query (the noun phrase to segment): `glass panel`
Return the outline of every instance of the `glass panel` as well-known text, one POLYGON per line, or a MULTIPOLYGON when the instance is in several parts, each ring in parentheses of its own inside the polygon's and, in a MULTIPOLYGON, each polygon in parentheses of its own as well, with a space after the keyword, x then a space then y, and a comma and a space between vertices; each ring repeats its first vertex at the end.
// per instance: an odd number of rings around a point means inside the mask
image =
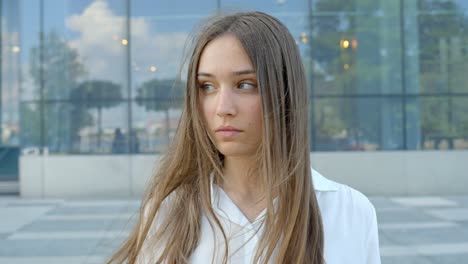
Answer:
POLYGON ((117 154, 128 153, 129 146, 128 141, 128 111, 127 102, 106 100, 104 101, 94 101, 75 103, 70 104, 70 115, 71 119, 75 120, 72 125, 71 133, 73 138, 73 146, 71 151, 75 153, 112 153, 117 154))
POLYGON ((310 7, 309 2, 305 0, 289 1, 282 0, 270 1, 253 1, 243 0, 239 1, 235 0, 221 0, 221 9, 228 11, 259 11, 267 13, 275 17, 284 23, 295 39, 300 51, 305 69, 308 74, 307 75, 309 83, 311 82, 310 77, 311 65, 311 52, 313 48, 313 43, 310 32, 310 7))
POLYGON ((20 96, 22 101, 39 100, 40 92, 40 72, 39 67, 40 63, 39 59, 40 37, 40 19, 39 17, 40 9, 39 5, 41 1, 29 1, 28 4, 22 4, 20 9, 21 29, 21 54, 20 58, 21 64, 21 92, 20 96))
MULTIPOLYGON (((45 99, 69 99, 72 90, 80 87, 82 83, 93 82, 111 82, 116 84, 112 99, 126 96, 127 72, 127 52, 128 40, 126 26, 125 6, 126 1, 122 0, 109 1, 73 0, 64 1, 44 0, 44 40, 43 44, 44 64, 44 79, 45 99)), ((96 99, 111 95, 100 91, 89 92, 90 96, 99 95, 96 99)), ((89 85, 89 89, 99 89, 100 85, 89 85)))
MULTIPOLYGON (((56 103, 50 103, 45 105, 44 110, 44 126, 45 131, 44 140, 44 144, 45 152, 52 153, 127 153, 128 145, 126 134, 127 128, 127 104, 123 102, 111 101, 93 101, 92 103, 88 102, 56 103), (118 128, 122 133, 121 137, 116 140, 115 135, 118 128)), ((39 104, 21 104, 21 122, 22 128, 21 137, 22 145, 26 148, 38 148, 40 145, 41 130, 40 123, 40 111, 39 104)))
POLYGON ((168 144, 172 139, 176 131, 182 110, 181 105, 182 102, 172 101, 173 102, 163 99, 148 99, 144 98, 136 101, 133 105, 133 128, 134 138, 133 144, 139 143, 137 148, 133 148, 135 152, 146 153, 162 152, 167 148, 168 144))
POLYGON ((387 98, 327 98, 325 99, 315 99, 312 103, 315 112, 314 119, 314 124, 312 134, 312 149, 316 151, 359 150, 393 150, 403 148, 402 121, 402 107, 399 99, 387 98))
POLYGON ((439 97, 424 97, 419 99, 419 101, 412 101, 412 106, 407 109, 410 110, 418 108, 418 103, 421 110, 421 144, 423 149, 468 149, 468 97, 463 97, 459 98, 444 96, 439 97))
POLYGON ((80 117, 71 116, 72 108, 70 104, 66 103, 52 103, 44 105, 44 119, 43 119, 45 131, 44 140, 44 153, 68 153, 72 148, 73 136, 77 128, 83 125, 80 117))
POLYGON ((468 149, 468 95, 463 97, 456 97, 452 98, 452 102, 453 122, 454 136, 453 143, 454 149, 468 149))
POLYGON ((284 0, 266 1, 259 1, 237 0, 220 0, 221 8, 222 10, 231 11, 259 11, 267 13, 279 18, 282 16, 293 16, 295 12, 296 14, 299 13, 300 16, 307 12, 310 8, 309 1, 305 0, 288 1, 284 0))
POLYGON ((21 118, 20 123, 21 128, 20 133, 20 144, 24 151, 28 152, 32 151, 36 153, 40 153, 41 141, 41 128, 40 124, 41 120, 40 115, 40 109, 39 104, 31 103, 20 103, 20 114, 21 118))
POLYGON ((132 96, 134 100, 132 110, 132 127, 134 135, 133 139, 137 139, 139 143, 138 148, 133 147, 133 152, 151 153, 164 151, 173 135, 180 115, 180 109, 177 102, 182 101, 184 83, 175 84, 182 62, 182 58, 187 39, 194 26, 200 23, 203 18, 215 14, 216 8, 216 1, 161 1, 136 0, 131 2, 131 47, 132 59, 131 63, 132 75, 132 96))
POLYGON ((206 16, 215 14, 217 0, 201 0, 197 1, 175 0, 170 1, 160 0, 131 0, 130 3, 131 4, 132 16, 136 20, 144 18, 145 22, 149 18, 165 20, 167 19, 171 20, 182 21, 191 17, 193 18, 198 17, 198 19, 202 18, 206 16))
POLYGON ((468 81, 466 73, 468 70, 468 30, 468 8, 466 2, 462 0, 456 1, 419 0, 418 5, 419 11, 417 17, 418 25, 419 59, 419 67, 420 93, 445 93, 449 92, 468 93, 468 81))
POLYGON ((312 11, 312 55, 314 65, 312 74, 314 94, 320 95, 331 94, 398 94, 402 92, 401 63, 401 37, 400 30, 399 1, 369 1, 317 0, 312 11))
POLYGON ((0 15, 2 23, 0 24, 1 28, 0 45, 1 68, 0 89, 0 145, 18 146, 19 142, 19 120, 20 66, 20 53, 21 49, 20 44, 19 27, 20 23, 19 18, 19 5, 17 1, 3 1, 0 15))
POLYGON ((216 1, 160 1, 139 0, 130 2, 132 12, 130 36, 132 45, 131 46, 132 62, 131 60, 132 78, 132 98, 139 96, 139 90, 142 86, 151 81, 171 82, 177 78, 182 62, 182 58, 187 38, 194 27, 204 18, 215 13, 216 7, 216 1))

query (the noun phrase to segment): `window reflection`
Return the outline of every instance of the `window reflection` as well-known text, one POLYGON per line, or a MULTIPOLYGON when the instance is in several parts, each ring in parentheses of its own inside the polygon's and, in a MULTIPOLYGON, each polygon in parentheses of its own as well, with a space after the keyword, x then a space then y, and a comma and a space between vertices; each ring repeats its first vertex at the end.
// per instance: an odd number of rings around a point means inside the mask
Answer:
POLYGON ((189 1, 181 5, 174 1, 151 1, 139 0, 130 2, 131 6, 130 36, 131 40, 131 57, 132 91, 133 97, 140 96, 138 89, 150 80, 176 80, 183 60, 184 48, 189 35, 195 26, 199 24, 201 20, 216 13, 216 1, 189 1))
POLYGON ((39 54, 30 52, 35 48, 39 47, 40 45, 39 37, 41 28, 39 28, 40 22, 40 16, 39 12, 40 8, 40 1, 31 1, 26 5, 22 5, 20 11, 20 16, 17 17, 21 19, 21 61, 22 66, 20 70, 21 72, 21 101, 40 100, 40 86, 35 78, 39 75, 39 68, 30 66, 36 64, 40 61, 39 54))
POLYGON ((96 101, 92 102, 74 102, 68 106, 70 109, 69 114, 71 119, 76 120, 70 126, 70 136, 72 140, 72 146, 70 151, 76 153, 113 153, 117 154, 122 153, 128 153, 129 148, 128 143, 129 138, 127 116, 127 105, 125 102, 113 101, 96 101))
POLYGON ((185 78, 183 74, 179 77, 180 69, 188 38, 194 27, 199 24, 201 20, 216 13, 216 1, 188 1, 181 5, 174 1, 151 1, 139 0, 130 2, 132 12, 130 33, 132 58, 131 62, 132 90, 132 129, 139 143, 139 153, 146 153, 163 152, 174 135, 181 112, 180 105, 184 95, 185 81, 177 81, 185 78))
MULTIPOLYGON (((126 34, 126 22, 125 1, 94 1, 90 0, 72 1, 66 1, 44 0, 44 41, 42 45, 43 58, 45 98, 50 99, 68 99, 70 93, 80 82, 90 80, 108 80, 121 85, 121 93, 126 97, 126 90, 124 86, 126 82, 126 46, 122 44, 122 40, 128 38, 126 34)), ((39 53, 39 47, 34 47, 34 51, 39 53)), ((35 77, 36 84, 39 77, 35 77)))
POLYGON ((466 75, 468 68, 467 4, 463 0, 373 1, 316 0, 234 1, 230 0, 185 2, 182 6, 179 1, 121 0, 96 1, 92 0, 43 0, 22 5, 19 16, 14 17, 14 1, 5 1, 2 46, 2 108, 3 142, 18 142, 14 135, 17 131, 22 146, 44 146, 54 153, 122 153, 121 149, 112 146, 118 128, 125 139, 126 152, 145 153, 164 151, 175 130, 183 94, 184 80, 176 84, 187 38, 201 20, 220 11, 243 11, 258 10, 272 14, 286 24, 295 39, 301 53, 311 90, 313 122, 312 141, 314 150, 466 149, 466 121, 468 90, 466 75), (43 89, 44 116, 40 116, 41 88, 43 89), (40 2, 44 5, 44 16, 39 18, 40 2), (21 96, 21 106, 15 100, 17 96, 21 96), (21 38, 11 34, 20 31, 21 38), (39 29, 41 18, 45 28, 39 29), (45 131, 41 142, 41 126, 45 131), (42 40, 38 37, 41 30, 44 34, 42 40))
POLYGON ((312 57, 314 61, 313 84, 315 94, 389 94, 402 93, 401 76, 400 29, 399 2, 395 1, 357 3, 353 1, 317 1, 312 12, 312 21, 314 49, 312 57))
POLYGON ((468 120, 468 98, 456 98, 444 96, 429 96, 415 100, 411 100, 408 111, 415 109, 420 109, 421 147, 423 149, 433 149, 438 150, 443 149, 447 150, 454 149, 467 149, 468 147, 468 120))
POLYGON ((468 42, 468 33, 466 29, 468 26, 467 11, 467 7, 462 5, 462 1, 449 1, 419 0, 418 5, 420 10, 417 17, 419 30, 418 38, 420 50, 419 54, 420 68, 419 78, 421 82, 421 92, 423 93, 468 92, 468 87, 465 80, 465 75, 468 69, 468 55, 466 51, 466 47, 468 42))
POLYGON ((169 103, 165 100, 161 100, 145 98, 138 101, 133 106, 134 115, 133 124, 133 130, 139 142, 139 153, 157 153, 164 152, 168 146, 168 143, 173 139, 182 110, 179 106, 179 103, 169 103))
POLYGON ((13 1, 7 1, 2 4, 0 17, 2 18, 1 28, 0 30, 1 34, 0 39, 1 43, 0 48, 1 65, 0 92, 0 145, 15 146, 19 146, 19 139, 18 135, 20 127, 19 121, 20 81, 20 76, 19 71, 21 67, 20 56, 21 51, 20 44, 20 22, 18 16, 20 9, 19 4, 13 1))
POLYGON ((392 150, 401 149, 403 145, 402 116, 401 102, 395 99, 387 98, 328 98, 313 100, 314 114, 313 151, 350 151, 379 150, 383 149, 388 150, 392 150))
POLYGON ((40 108, 39 104, 33 103, 20 103, 20 112, 21 120, 20 127, 21 125, 20 139, 22 148, 25 149, 29 148, 34 149, 38 152, 41 145, 41 127, 40 123, 41 121, 40 108))

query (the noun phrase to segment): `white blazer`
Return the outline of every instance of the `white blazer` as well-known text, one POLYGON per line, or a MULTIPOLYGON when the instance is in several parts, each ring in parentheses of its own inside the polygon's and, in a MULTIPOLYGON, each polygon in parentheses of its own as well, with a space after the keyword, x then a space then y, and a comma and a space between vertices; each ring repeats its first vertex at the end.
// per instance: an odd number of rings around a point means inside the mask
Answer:
MULTIPOLYGON (((380 264, 378 232, 376 214, 373 206, 363 194, 345 185, 328 180, 312 168, 312 175, 315 191, 322 217, 324 232, 324 252, 326 264, 380 264)), ((211 187, 212 201, 213 208, 219 219, 228 238, 229 256, 229 264, 249 264, 253 262, 253 257, 263 229, 261 223, 264 216, 265 210, 251 223, 241 211, 221 188, 212 183, 211 187)), ((189 260, 194 264, 221 263, 224 252, 224 242, 221 232, 217 227, 213 232, 206 215, 203 215, 200 242, 189 260)), ((150 243, 145 243, 137 259, 137 263, 148 264, 154 262, 161 252, 159 248, 152 248, 150 243)), ((155 220, 157 222, 161 214, 159 213, 155 220)), ((157 223, 153 223, 153 228, 157 223)))

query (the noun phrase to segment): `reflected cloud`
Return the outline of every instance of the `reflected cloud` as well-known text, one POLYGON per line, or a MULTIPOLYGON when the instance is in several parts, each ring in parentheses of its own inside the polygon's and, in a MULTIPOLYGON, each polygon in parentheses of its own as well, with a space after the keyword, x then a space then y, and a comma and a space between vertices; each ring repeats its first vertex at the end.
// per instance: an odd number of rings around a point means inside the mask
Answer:
MULTIPOLYGON (((154 24, 149 23, 148 19, 144 17, 131 17, 131 39, 126 34, 126 17, 115 14, 107 2, 98 0, 92 3, 80 13, 69 16, 65 21, 67 28, 74 32, 78 33, 79 37, 69 41, 70 47, 77 50, 83 63, 88 70, 88 78, 93 79, 102 79, 115 80, 117 76, 125 76, 121 73, 126 71, 125 48, 132 47, 132 60, 140 69, 149 69, 153 64, 161 65, 157 70, 158 78, 172 78, 176 75, 180 65, 182 52, 188 33, 184 32, 173 32, 155 33, 154 24), (121 69, 114 68, 121 65, 121 69)), ((148 70, 139 72, 139 79, 147 79, 154 78, 154 72, 148 70)))

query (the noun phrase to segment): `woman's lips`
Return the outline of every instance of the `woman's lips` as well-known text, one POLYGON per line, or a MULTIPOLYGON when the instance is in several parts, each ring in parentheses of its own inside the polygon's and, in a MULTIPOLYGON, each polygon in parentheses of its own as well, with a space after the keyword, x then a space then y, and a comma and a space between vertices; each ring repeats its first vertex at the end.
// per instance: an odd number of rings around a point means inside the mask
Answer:
POLYGON ((226 125, 218 127, 215 131, 216 135, 217 135, 223 138, 229 138, 234 137, 242 131, 233 126, 227 125, 226 125))
POLYGON ((233 137, 240 133, 242 131, 236 130, 219 130, 215 132, 217 133, 216 134, 222 137, 227 138, 233 137))

